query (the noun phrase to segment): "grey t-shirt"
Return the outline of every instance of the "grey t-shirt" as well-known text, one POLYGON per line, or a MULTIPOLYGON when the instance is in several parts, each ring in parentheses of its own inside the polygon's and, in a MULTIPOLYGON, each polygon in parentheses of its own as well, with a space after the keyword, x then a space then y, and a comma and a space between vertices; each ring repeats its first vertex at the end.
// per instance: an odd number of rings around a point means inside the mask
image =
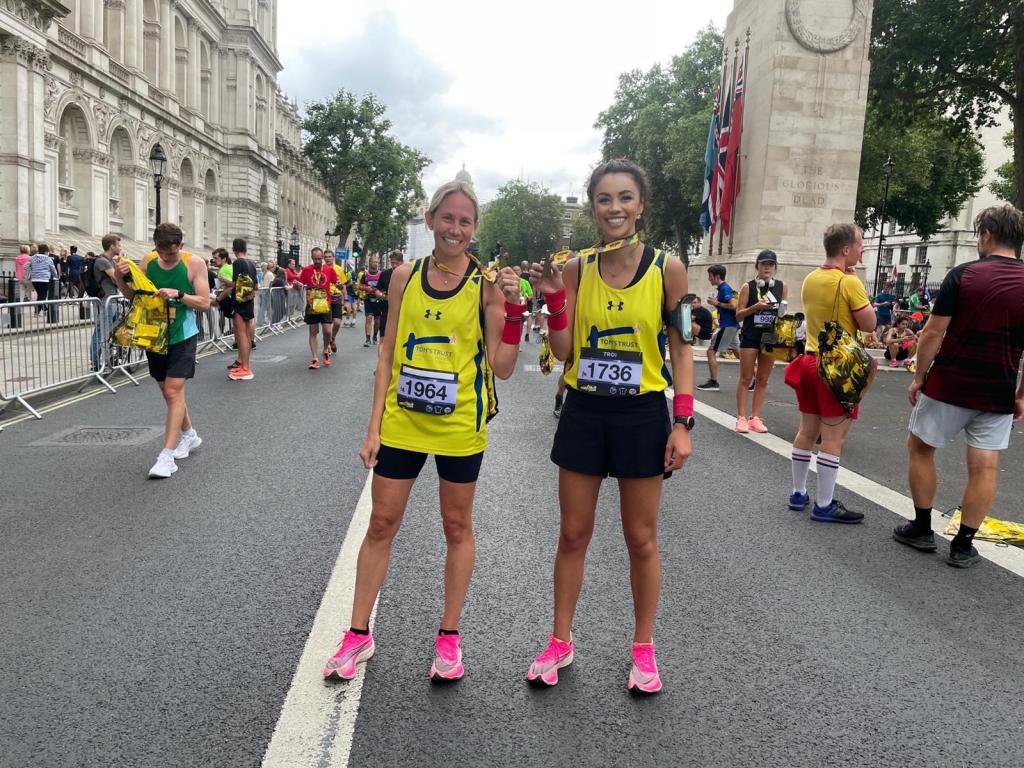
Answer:
POLYGON ((118 290, 115 283, 105 271, 115 268, 113 264, 109 259, 102 255, 97 257, 93 267, 95 271, 95 277, 103 294, 98 298, 105 298, 117 294, 118 290))

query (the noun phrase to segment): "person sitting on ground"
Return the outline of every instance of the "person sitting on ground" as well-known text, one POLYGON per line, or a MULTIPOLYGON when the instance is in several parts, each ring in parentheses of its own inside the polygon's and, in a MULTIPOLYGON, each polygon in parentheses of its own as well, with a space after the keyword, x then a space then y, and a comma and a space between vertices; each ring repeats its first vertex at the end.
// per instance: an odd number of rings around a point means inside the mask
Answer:
POLYGON ((903 317, 887 330, 884 338, 885 350, 884 354, 891 367, 898 367, 900 362, 904 362, 904 367, 909 367, 910 361, 916 353, 918 341, 918 336, 910 327, 909 318, 903 317))

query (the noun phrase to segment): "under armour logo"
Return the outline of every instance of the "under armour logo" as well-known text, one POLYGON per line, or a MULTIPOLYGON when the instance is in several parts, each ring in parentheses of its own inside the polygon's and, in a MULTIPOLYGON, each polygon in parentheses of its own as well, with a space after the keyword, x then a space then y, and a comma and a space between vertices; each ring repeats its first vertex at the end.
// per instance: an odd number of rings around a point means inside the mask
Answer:
POLYGON ((616 303, 610 300, 607 303, 607 310, 610 311, 616 309, 620 312, 624 310, 624 302, 620 301, 616 303))
POLYGON ((425 309, 424 319, 431 319, 431 315, 433 314, 433 320, 440 320, 442 313, 441 311, 432 311, 429 309, 425 309))

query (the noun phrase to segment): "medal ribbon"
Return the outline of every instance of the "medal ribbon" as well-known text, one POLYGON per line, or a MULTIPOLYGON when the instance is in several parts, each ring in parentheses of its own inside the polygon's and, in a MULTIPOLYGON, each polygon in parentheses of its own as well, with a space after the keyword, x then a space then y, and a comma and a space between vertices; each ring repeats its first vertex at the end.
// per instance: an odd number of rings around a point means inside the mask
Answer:
POLYGON ((607 244, 585 248, 578 251, 565 250, 554 253, 549 258, 551 265, 558 265, 566 262, 575 256, 583 258, 631 246, 639 242, 640 238, 639 232, 627 238, 621 239, 607 244))

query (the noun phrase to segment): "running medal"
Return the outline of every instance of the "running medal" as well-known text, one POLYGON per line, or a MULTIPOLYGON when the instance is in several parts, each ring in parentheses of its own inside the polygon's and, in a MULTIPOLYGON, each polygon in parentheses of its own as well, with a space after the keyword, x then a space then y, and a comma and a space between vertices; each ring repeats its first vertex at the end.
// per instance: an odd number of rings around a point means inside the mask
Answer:
POLYGON ((635 245, 641 239, 638 232, 628 238, 618 240, 607 244, 585 248, 579 251, 565 250, 554 253, 547 260, 545 264, 545 276, 550 275, 550 266, 563 264, 575 256, 583 258, 635 245))
POLYGON ((547 335, 543 339, 540 349, 539 365, 541 373, 546 376, 552 372, 554 365, 554 357, 550 347, 549 341, 547 335))
MULTIPOLYGON (((473 264, 477 267, 484 279, 491 283, 496 282, 498 272, 496 268, 483 265, 478 258, 468 251, 465 251, 466 255, 473 264)), ((439 270, 449 274, 456 275, 457 273, 438 261, 433 253, 431 259, 435 267, 439 270)), ((462 275, 457 275, 461 279, 462 275)))

